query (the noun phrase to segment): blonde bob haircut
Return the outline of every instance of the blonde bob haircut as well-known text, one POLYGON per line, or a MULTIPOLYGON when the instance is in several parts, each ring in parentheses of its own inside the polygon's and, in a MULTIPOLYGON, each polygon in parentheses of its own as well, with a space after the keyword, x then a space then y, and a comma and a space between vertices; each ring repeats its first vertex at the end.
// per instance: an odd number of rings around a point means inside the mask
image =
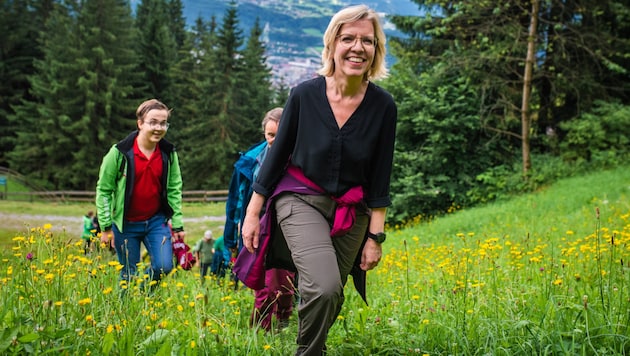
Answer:
POLYGON ((357 5, 344 8, 335 14, 332 18, 323 37, 324 48, 322 52, 322 67, 317 73, 324 76, 331 76, 335 73, 334 54, 336 38, 343 24, 355 22, 359 20, 367 19, 371 21, 373 25, 376 42, 376 46, 372 65, 365 75, 365 80, 375 80, 385 78, 388 74, 385 61, 386 49, 386 38, 377 13, 372 9, 365 5, 357 5))

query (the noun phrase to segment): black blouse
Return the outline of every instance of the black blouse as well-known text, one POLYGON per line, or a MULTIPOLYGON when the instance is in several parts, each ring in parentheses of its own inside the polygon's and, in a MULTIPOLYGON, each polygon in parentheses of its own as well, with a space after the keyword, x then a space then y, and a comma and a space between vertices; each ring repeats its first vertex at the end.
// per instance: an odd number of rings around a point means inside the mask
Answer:
POLYGON ((293 165, 301 168, 305 175, 331 195, 340 196, 354 186, 361 185, 364 189, 364 199, 368 207, 373 208, 386 207, 391 205, 389 190, 394 148, 397 116, 397 108, 391 95, 386 91, 370 82, 362 102, 340 130, 326 96, 326 80, 321 76, 302 83, 293 89, 285 106, 276 138, 261 168, 257 179, 253 186, 254 191, 268 197, 285 171, 286 164, 290 158, 293 165))

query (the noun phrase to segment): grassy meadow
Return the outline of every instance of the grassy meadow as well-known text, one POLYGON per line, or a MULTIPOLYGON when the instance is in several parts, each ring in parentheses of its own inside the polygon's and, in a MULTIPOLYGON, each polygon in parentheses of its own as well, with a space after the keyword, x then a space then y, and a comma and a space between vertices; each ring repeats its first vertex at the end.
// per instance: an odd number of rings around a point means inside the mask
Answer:
MULTIPOLYGON (((368 274, 368 305, 364 304, 349 282, 345 292, 346 302, 328 338, 328 355, 630 355, 630 168, 622 167, 562 181, 541 191, 483 207, 457 211, 446 216, 401 227, 389 227, 382 263, 368 274)), ((253 292, 225 281, 207 280, 202 286, 197 271, 176 270, 159 284, 152 296, 131 285, 128 299, 119 299, 118 264, 107 252, 84 256, 77 238, 55 230, 48 221, 10 235, 0 272, 0 354, 125 355, 286 355, 294 353, 297 322, 295 311, 288 328, 269 334, 248 325, 253 303, 253 292)), ((189 208, 192 215, 213 215, 203 206, 189 208)), ((192 239, 196 240, 206 227, 197 226, 192 239)), ((71 214, 81 214, 86 207, 79 207, 71 214)), ((2 201, 0 212, 8 207, 2 201)), ((51 207, 59 215, 62 209, 51 207)))

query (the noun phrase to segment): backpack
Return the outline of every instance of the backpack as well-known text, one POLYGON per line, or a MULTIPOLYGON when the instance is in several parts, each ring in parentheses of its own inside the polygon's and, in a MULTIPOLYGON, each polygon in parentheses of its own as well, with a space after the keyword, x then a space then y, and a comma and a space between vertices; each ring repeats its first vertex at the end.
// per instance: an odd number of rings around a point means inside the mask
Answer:
POLYGON ((196 259, 190 250, 190 247, 179 237, 176 242, 173 243, 173 253, 178 265, 185 270, 189 270, 193 267, 196 262, 196 259))

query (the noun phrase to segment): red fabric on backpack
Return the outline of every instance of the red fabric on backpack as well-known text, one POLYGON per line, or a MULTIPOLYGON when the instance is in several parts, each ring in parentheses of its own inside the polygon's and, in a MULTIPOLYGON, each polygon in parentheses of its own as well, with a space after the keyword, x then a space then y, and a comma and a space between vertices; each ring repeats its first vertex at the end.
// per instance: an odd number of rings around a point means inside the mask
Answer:
POLYGON ((189 270, 193 267, 196 262, 196 259, 190 250, 190 247, 184 242, 182 238, 178 238, 173 244, 173 253, 176 259, 178 264, 181 268, 185 270, 189 270))

